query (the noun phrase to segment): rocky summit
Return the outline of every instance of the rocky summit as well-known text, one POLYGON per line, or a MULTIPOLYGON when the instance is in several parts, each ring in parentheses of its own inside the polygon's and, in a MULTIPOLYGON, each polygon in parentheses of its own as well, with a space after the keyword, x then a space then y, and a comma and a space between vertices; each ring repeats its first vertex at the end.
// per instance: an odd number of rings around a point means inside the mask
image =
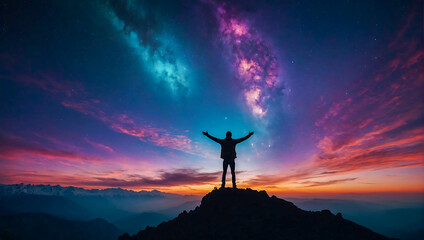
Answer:
POLYGON ((237 189, 223 188, 218 190, 216 189, 204 196, 200 206, 189 212, 184 211, 175 219, 162 223, 156 227, 148 227, 132 237, 127 234, 121 235, 120 240, 132 240, 191 239, 271 239, 300 240, 384 240, 388 238, 351 221, 344 219, 340 213, 334 215, 328 210, 316 211, 305 211, 297 207, 292 203, 274 196, 270 197, 265 191, 257 191, 249 189, 237 189))

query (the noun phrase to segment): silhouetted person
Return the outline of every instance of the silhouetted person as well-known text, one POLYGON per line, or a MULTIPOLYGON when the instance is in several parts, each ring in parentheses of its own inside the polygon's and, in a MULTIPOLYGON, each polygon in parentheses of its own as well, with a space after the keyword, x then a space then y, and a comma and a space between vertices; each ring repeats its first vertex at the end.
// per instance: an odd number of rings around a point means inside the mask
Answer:
POLYGON ((203 132, 204 135, 221 145, 221 158, 224 159, 223 164, 222 186, 220 187, 224 188, 225 186, 226 174, 228 166, 229 164, 231 169, 232 179, 233 188, 236 188, 235 167, 235 163, 236 153, 235 149, 237 144, 246 140, 255 133, 253 132, 248 132, 250 133, 246 136, 242 138, 238 139, 232 139, 232 134, 229 130, 226 134, 226 138, 224 139, 219 139, 208 134, 207 130, 206 132, 203 132))

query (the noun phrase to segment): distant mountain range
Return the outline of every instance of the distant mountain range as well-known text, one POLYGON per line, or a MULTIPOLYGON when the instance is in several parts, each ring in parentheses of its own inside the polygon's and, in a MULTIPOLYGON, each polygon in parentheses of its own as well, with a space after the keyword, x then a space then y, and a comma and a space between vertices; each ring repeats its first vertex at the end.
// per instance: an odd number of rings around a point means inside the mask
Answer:
POLYGON ((349 240, 388 240, 388 238, 362 226, 343 218, 341 214, 333 215, 328 209, 314 212, 301 210, 292 203, 275 197, 269 197, 265 191, 256 191, 248 189, 227 189, 215 190, 203 197, 200 207, 196 207, 193 211, 181 213, 177 218, 160 224, 156 227, 146 229, 131 237, 127 234, 121 236, 119 240, 142 240, 183 239, 187 240, 201 239, 206 240, 211 239, 263 239, 320 240, 338 239, 349 240))
MULTIPOLYGON (((57 217, 63 220, 76 221, 91 221, 92 219, 101 218, 113 224, 123 232, 136 233, 147 226, 155 226, 164 221, 169 220, 177 216, 181 211, 193 209, 200 201, 200 197, 196 196, 172 194, 158 191, 139 191, 139 192, 116 188, 100 190, 96 189, 90 190, 81 188, 44 185, 17 184, 9 185, 0 185, 0 216, 5 215, 9 218, 15 217, 19 219, 25 219, 30 222, 35 219, 35 216, 23 218, 23 213, 43 213, 57 217)), ((0 231, 3 229, 4 225, 0 225, 0 231)))
POLYGON ((377 232, 385 234, 389 236, 398 237, 404 240, 415 240, 424 239, 424 203, 419 204, 415 202, 408 204, 395 203, 389 204, 388 202, 380 203, 341 199, 299 199, 293 198, 288 200, 290 200, 303 209, 316 211, 323 209, 330 209, 335 212, 342 212, 344 217, 357 223, 368 227, 377 232))
POLYGON ((86 220, 96 218, 90 214, 90 209, 82 206, 73 201, 63 197, 59 196, 36 195, 34 194, 18 194, 14 195, 0 196, 0 214, 24 213, 29 212, 39 212, 46 213, 57 216, 67 219, 74 220, 86 220))
POLYGON ((122 232, 113 225, 102 219, 96 219, 88 221, 73 221, 67 220, 44 213, 19 213, 21 214, 0 215, 0 239, 9 240, 24 240, 28 239, 35 240, 111 240, 116 240, 122 232))
POLYGON ((103 218, 111 222, 136 214, 144 212, 159 212, 164 215, 175 216, 182 210, 190 210, 181 208, 188 203, 187 207, 194 208, 200 200, 199 196, 173 194, 160 192, 155 190, 151 191, 141 191, 137 192, 118 188, 100 190, 96 189, 91 190, 74 187, 62 187, 58 185, 54 186, 46 185, 15 184, 13 185, 0 185, 0 214, 5 213, 43 212, 73 220, 87 220, 95 218, 103 218), (181 210, 176 213, 175 209, 181 210))
MULTIPOLYGON (((117 188, 101 190, 90 190, 81 188, 44 185, 30 185, 22 184, 0 185, 0 216, 10 218, 15 215, 19 218, 31 220, 37 218, 23 218, 21 214, 32 213, 44 213, 50 216, 69 221, 75 221, 85 224, 96 218, 101 218, 114 225, 123 233, 135 234, 148 226, 153 227, 164 221, 177 217, 179 213, 195 209, 200 203, 201 198, 196 196, 172 194, 155 191, 142 191, 138 192, 117 188)), ((424 207, 418 204, 408 205, 383 205, 379 202, 368 202, 351 200, 331 199, 289 199, 299 207, 306 210, 319 211, 323 209, 328 209, 335 213, 342 212, 343 218, 351 220, 375 231, 391 237, 398 237, 404 240, 419 240, 424 239, 424 207)), ((4 225, 0 225, 0 233, 8 232, 4 225)), ((21 231, 25 231, 31 228, 21 228, 21 231)), ((37 232, 33 232, 33 237, 37 236, 37 232)))
POLYGON ((28 194, 56 196, 63 196, 67 197, 72 196, 102 196, 115 197, 119 196, 121 197, 126 196, 137 197, 141 197, 145 198, 150 197, 156 198, 161 197, 181 197, 182 195, 161 192, 156 190, 148 191, 136 191, 128 190, 120 188, 96 189, 87 189, 70 186, 68 187, 63 187, 59 185, 38 185, 26 184, 20 183, 22 184, 16 184, 8 185, 0 184, 0 195, 7 195, 28 194))

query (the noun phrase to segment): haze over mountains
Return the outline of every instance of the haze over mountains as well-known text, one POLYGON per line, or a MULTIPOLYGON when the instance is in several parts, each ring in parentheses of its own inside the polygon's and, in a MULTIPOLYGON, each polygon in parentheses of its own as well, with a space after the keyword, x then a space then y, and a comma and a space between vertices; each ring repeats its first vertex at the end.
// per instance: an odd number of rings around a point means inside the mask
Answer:
POLYGON ((388 199, 385 201, 374 202, 362 200, 332 199, 295 199, 287 198, 299 207, 306 210, 318 211, 324 209, 330 209, 334 212, 342 212, 345 218, 372 229, 377 232, 390 236, 402 237, 403 240, 406 236, 417 234, 421 237, 415 239, 422 239, 424 236, 424 205, 419 202, 401 202, 388 199))
MULTIPOLYGON (((156 191, 144 191, 136 192, 118 188, 99 190, 89 190, 81 188, 44 185, 35 185, 16 184, 12 185, 0 185, 0 233, 5 233, 1 236, 9 236, 11 231, 18 231, 19 228, 11 228, 6 222, 51 222, 55 229, 61 228, 53 224, 67 221, 69 225, 84 229, 83 225, 97 226, 95 231, 107 232, 114 228, 119 229, 108 234, 109 237, 120 235, 126 232, 133 235, 149 226, 155 226, 164 221, 171 220, 184 210, 189 211, 200 205, 200 196, 183 195, 173 194, 156 191), (27 213, 37 213, 28 215, 27 213)), ((295 198, 284 198, 294 203, 301 209, 319 211, 329 208, 333 213, 342 212, 343 218, 351 220, 372 230, 389 237, 401 237, 401 239, 423 239, 424 208, 418 202, 404 203, 385 201, 375 202, 343 199, 295 198)), ((100 239, 101 233, 90 239, 100 239)), ((88 235, 92 236, 90 231, 94 229, 86 229, 88 235)), ((28 229, 32 228, 28 226, 19 225, 28 229)), ((33 239, 37 239, 34 234, 33 239)), ((73 232, 70 228, 69 232, 73 232)))
POLYGON ((0 185, 0 193, 1 199, 0 206, 11 212, 29 212, 40 211, 72 219, 86 219, 100 217, 110 221, 114 221, 127 216, 133 213, 150 212, 158 212, 176 214, 180 211, 179 206, 188 202, 192 202, 201 199, 197 196, 172 194, 156 191, 140 191, 138 192, 115 188, 101 190, 93 189, 90 190, 76 187, 67 187, 44 185, 32 185, 17 184, 13 185, 0 185))
POLYGON ((355 240, 390 240, 384 236, 343 218, 341 214, 334 215, 329 210, 315 211, 305 211, 298 208, 292 203, 274 196, 270 197, 265 191, 257 191, 249 189, 240 189, 222 188, 209 193, 201 200, 201 205, 192 211, 182 213, 176 218, 168 222, 162 223, 155 228, 148 228, 131 237, 127 234, 121 236, 119 240, 141 240, 196 239, 258 239, 325 240, 332 239, 355 240))
MULTIPOLYGON (((193 209, 201 198, 197 196, 172 194, 156 191, 142 191, 136 192, 118 188, 99 190, 96 189, 92 190, 74 187, 67 187, 44 185, 35 185, 15 184, 13 185, 0 185, 0 215, 27 213, 44 213, 64 219, 68 220, 89 221, 98 218, 102 218, 118 227, 123 232, 135 233, 148 225, 153 226, 158 224, 163 221, 171 219, 182 211, 193 209)), ((30 216, 34 219, 40 216, 30 216)), ((26 219, 29 216, 21 216, 26 219)))
POLYGON ((117 239, 122 232, 112 224, 104 220, 99 218, 87 221, 76 221, 68 220, 44 213, 20 213, 16 214, 12 214, 0 215, 0 239, 18 239, 23 240, 27 239, 36 240, 40 239, 41 240, 90 240, 97 239, 110 240, 117 239))

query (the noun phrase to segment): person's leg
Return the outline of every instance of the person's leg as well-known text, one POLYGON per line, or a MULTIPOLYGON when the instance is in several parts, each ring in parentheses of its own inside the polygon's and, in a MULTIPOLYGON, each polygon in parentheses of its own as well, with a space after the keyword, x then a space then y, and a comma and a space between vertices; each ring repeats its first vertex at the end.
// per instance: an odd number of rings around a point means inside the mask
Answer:
POLYGON ((235 162, 233 159, 233 161, 229 163, 231 171, 232 177, 232 182, 233 188, 237 188, 236 184, 235 169, 235 162))
POLYGON ((224 160, 223 163, 223 172, 222 179, 222 183, 221 187, 224 188, 225 186, 226 175, 228 166, 228 162, 224 160))

